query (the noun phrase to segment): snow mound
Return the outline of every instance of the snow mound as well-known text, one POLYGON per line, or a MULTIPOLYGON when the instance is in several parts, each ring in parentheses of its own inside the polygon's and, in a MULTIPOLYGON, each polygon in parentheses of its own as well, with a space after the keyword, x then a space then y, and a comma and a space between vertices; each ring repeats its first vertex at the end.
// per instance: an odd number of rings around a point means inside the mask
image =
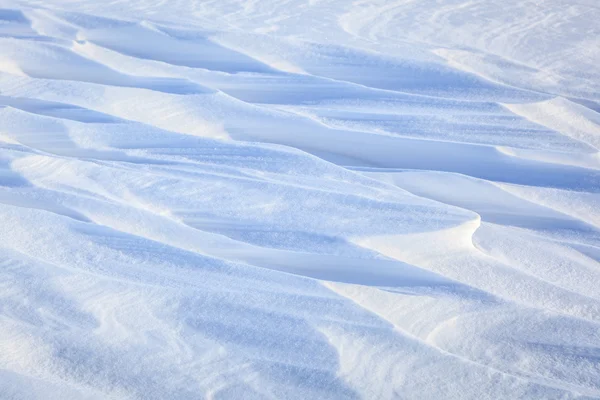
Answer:
POLYGON ((591 0, 530 2, 503 1, 265 0, 176 1, 0 0, 0 399, 433 399, 600 398, 600 74, 600 10, 591 0))

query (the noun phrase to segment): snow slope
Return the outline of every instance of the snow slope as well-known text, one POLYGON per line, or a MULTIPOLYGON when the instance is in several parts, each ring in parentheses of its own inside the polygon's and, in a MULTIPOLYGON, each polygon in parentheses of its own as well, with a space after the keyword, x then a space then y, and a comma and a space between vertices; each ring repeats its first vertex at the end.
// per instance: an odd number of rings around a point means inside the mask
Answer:
POLYGON ((595 1, 339 0, 0 0, 0 399, 600 399, 600 68, 600 9, 595 1))

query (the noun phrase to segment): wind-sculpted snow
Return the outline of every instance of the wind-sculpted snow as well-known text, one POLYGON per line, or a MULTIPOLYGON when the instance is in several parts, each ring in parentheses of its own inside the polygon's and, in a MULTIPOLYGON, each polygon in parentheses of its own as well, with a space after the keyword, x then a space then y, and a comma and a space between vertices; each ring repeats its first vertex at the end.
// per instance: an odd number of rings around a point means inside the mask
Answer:
POLYGON ((600 398, 600 233, 600 10, 592 0, 564 1, 228 0, 115 0, 0 0, 0 399, 567 399, 600 398))

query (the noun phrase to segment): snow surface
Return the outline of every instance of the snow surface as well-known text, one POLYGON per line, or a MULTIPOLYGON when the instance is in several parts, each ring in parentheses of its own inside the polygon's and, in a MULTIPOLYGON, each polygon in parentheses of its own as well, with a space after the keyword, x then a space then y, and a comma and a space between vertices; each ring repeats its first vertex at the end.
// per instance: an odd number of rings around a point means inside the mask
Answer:
POLYGON ((0 399, 538 399, 600 398, 600 6, 596 0, 111 0, 0 0, 0 399))

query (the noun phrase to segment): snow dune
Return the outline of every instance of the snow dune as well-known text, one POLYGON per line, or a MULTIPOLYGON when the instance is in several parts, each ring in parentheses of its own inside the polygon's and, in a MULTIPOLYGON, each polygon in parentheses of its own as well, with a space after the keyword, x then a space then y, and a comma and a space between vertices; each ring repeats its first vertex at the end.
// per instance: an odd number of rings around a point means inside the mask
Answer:
POLYGON ((529 2, 517 1, 263 0, 173 1, 0 0, 0 395, 1 399, 418 399, 600 399, 600 74, 600 9, 592 0, 529 2))

